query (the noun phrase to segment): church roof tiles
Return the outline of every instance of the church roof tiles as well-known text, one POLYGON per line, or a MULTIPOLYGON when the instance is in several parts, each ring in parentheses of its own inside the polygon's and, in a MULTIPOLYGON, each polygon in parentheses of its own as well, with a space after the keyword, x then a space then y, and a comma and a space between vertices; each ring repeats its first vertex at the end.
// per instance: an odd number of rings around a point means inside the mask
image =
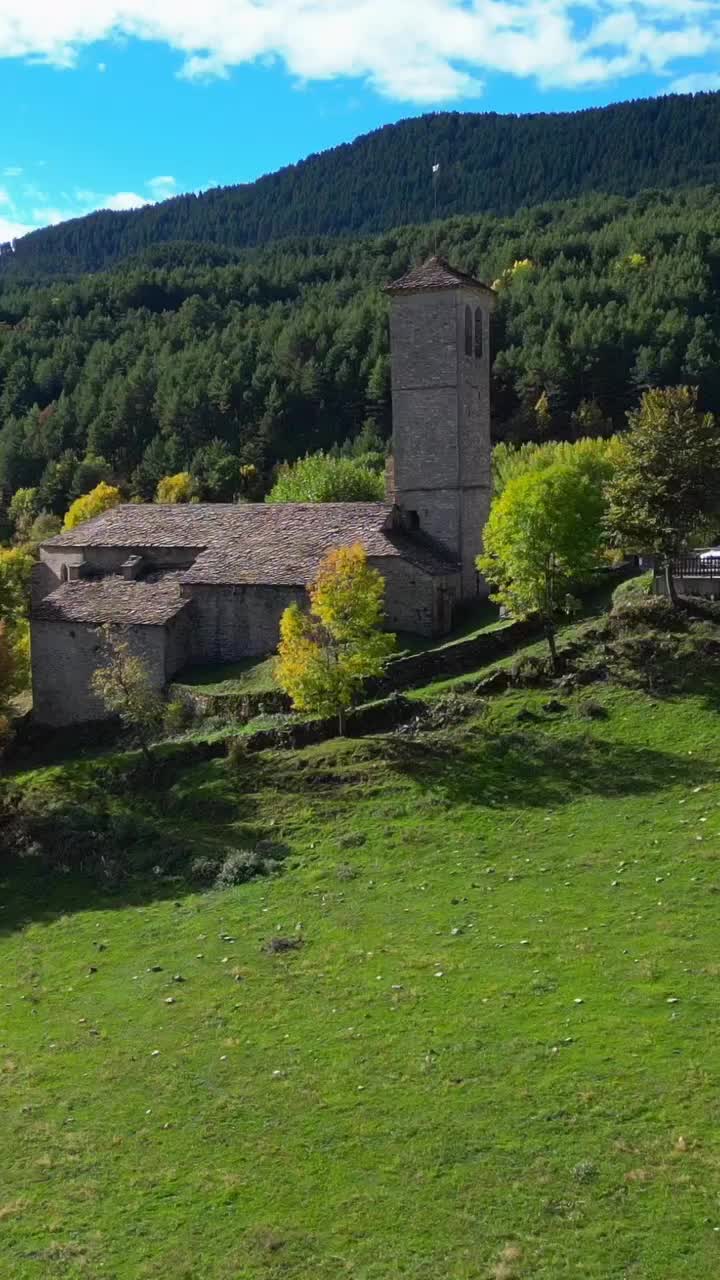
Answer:
POLYGON ((395 526, 391 503, 122 505, 44 544, 45 549, 120 548, 147 554, 149 559, 161 559, 162 549, 179 548, 195 553, 193 565, 179 576, 182 583, 198 585, 304 585, 313 579, 324 555, 331 549, 360 542, 370 559, 404 559, 429 575, 444 575, 456 571, 457 564, 444 550, 420 532, 409 533, 395 526))
POLYGON ((393 294, 431 290, 444 290, 464 288, 470 288, 494 295, 493 289, 470 275, 455 269, 442 257, 432 256, 424 263, 413 268, 403 276, 386 286, 386 292, 393 294))
POLYGON ((189 605, 189 598, 183 597, 177 577, 171 575, 160 581, 127 581, 122 576, 110 575, 99 579, 89 579, 63 584, 33 608, 33 620, 100 625, 106 623, 122 625, 164 625, 189 605))

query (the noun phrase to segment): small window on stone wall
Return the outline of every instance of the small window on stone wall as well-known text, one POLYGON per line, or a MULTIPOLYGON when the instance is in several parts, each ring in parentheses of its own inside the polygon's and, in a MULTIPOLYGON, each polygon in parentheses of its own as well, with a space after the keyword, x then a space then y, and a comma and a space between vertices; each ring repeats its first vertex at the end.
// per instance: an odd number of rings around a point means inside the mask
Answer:
POLYGON ((475 312, 475 326, 474 349, 476 358, 481 359, 483 355, 483 314, 482 309, 477 308, 475 312))
POLYGON ((472 310, 470 306, 466 306, 465 311, 465 356, 472 357, 473 352, 473 323, 472 310))
POLYGON ((63 564, 61 568, 61 583, 67 583, 69 579, 69 572, 67 564, 63 564))

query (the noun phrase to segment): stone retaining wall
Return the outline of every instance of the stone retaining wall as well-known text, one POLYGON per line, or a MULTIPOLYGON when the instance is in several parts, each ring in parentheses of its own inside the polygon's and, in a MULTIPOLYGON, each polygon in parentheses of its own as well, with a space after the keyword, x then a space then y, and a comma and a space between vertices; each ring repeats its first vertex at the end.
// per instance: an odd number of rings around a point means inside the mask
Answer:
POLYGON ((368 683, 366 691, 370 697, 380 697, 439 679, 447 679, 470 672, 512 652, 518 645, 541 635, 541 628, 536 618, 514 622, 499 630, 484 633, 467 640, 461 640, 441 648, 397 659, 389 664, 382 678, 368 683))

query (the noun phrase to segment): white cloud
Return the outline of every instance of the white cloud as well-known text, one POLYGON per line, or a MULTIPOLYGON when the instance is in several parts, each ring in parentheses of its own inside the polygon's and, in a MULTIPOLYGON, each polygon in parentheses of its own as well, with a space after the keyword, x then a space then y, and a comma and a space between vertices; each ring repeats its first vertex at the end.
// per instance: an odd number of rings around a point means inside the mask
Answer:
MULTIPOLYGON (((68 202, 61 205, 43 204, 35 204, 29 212, 31 225, 25 227, 26 231, 67 221, 74 218, 78 218, 99 210, 124 211, 135 209, 148 205, 150 201, 137 193, 124 191, 111 194, 104 194, 85 189, 78 189, 70 196, 60 192, 61 197, 68 202)), ((43 192, 34 192, 36 198, 47 199, 43 192)))
POLYGON ((0 188, 0 206, 11 206, 12 202, 9 193, 4 188, 0 188))
MULTIPOLYGON (((547 0, 206 0, 199 6, 195 0, 70 0, 51 5, 48 0, 2 0, 0 15, 0 56, 40 59, 59 67, 73 67, 81 48, 102 39, 128 37, 163 42, 184 56, 180 74, 189 80, 227 76, 232 68, 255 60, 278 59, 300 83, 344 77, 362 78, 387 97, 424 104, 437 103, 481 93, 483 77, 494 71, 534 79, 542 86, 573 88, 600 84, 638 73, 680 77, 682 59, 697 59, 720 48, 720 14, 717 0, 547 0)), ((688 73, 699 74, 698 67, 686 65, 688 73)))
POLYGON ((675 93, 693 93, 720 90, 720 73, 708 71, 691 74, 674 80, 670 86, 671 91, 675 93))
POLYGON ((100 73, 105 73, 107 70, 107 64, 104 62, 97 62, 97 71, 100 73))
POLYGON ((32 214, 32 220, 35 226, 41 226, 56 225, 71 218, 75 215, 72 211, 52 206, 33 207, 32 214))
POLYGON ((5 178, 14 178, 22 175, 23 169, 16 166, 8 166, 1 172, 5 178))
POLYGON ((156 201, 164 200, 176 194, 177 186, 176 179, 170 175, 164 175, 150 179, 145 185, 151 193, 152 199, 156 201))
POLYGON ((103 208, 115 211, 125 211, 141 207, 149 203, 148 200, 134 192, 119 192, 114 194, 101 198, 101 202, 97 207, 103 208))
POLYGON ((17 239, 31 231, 33 226, 0 217, 0 243, 5 243, 17 239))

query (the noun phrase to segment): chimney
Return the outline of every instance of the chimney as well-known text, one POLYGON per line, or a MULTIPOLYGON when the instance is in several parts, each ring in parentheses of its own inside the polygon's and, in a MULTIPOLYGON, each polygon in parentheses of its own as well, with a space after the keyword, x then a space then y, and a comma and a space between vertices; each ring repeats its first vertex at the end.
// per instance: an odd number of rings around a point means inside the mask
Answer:
POLYGON ((122 575, 125 580, 132 581, 137 579, 142 571, 144 562, 142 555, 130 555, 127 560, 121 565, 120 570, 122 575))

